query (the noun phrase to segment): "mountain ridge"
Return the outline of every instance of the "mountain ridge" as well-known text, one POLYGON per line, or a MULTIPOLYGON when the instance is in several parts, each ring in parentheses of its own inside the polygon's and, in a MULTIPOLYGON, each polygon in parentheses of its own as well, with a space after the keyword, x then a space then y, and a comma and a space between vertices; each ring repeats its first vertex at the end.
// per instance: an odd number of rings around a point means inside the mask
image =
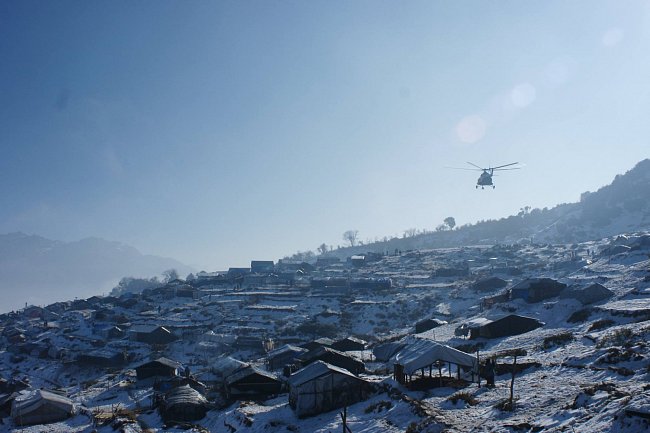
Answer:
POLYGON ((480 221, 473 224, 467 224, 452 230, 442 230, 354 246, 341 248, 326 254, 341 257, 367 252, 390 252, 396 249, 401 250, 453 247, 466 245, 525 242, 548 243, 569 243, 600 239, 626 232, 650 230, 650 159, 644 159, 624 174, 617 175, 610 184, 601 187, 594 192, 582 193, 579 202, 559 204, 550 209, 522 209, 519 214, 495 220, 480 221))
POLYGON ((53 240, 38 235, 15 232, 0 235, 0 289, 6 295, 2 306, 4 310, 22 308, 26 303, 39 305, 77 297, 86 297, 110 291, 122 277, 128 276, 139 277, 151 277, 169 269, 175 269, 181 274, 193 272, 192 268, 172 258, 142 254, 134 247, 120 242, 91 237, 71 242, 53 240))

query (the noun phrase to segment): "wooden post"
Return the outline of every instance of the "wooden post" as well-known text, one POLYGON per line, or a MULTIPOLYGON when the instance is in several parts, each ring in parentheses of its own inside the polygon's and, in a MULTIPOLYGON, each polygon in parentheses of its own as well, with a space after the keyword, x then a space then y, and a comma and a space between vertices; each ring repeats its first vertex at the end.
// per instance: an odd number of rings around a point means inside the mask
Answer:
POLYGON ((480 366, 480 364, 479 349, 478 351, 478 348, 476 353, 477 363, 477 368, 478 384, 478 388, 482 387, 481 386, 480 366))
POLYGON ((344 405, 343 412, 339 412, 342 419, 342 429, 343 433, 352 433, 352 431, 347 425, 347 407, 345 406, 344 405))
POLYGON ((517 355, 514 355, 514 360, 512 370, 512 377, 510 387, 510 395, 509 399, 510 409, 513 410, 513 398, 514 384, 516 368, 517 355))

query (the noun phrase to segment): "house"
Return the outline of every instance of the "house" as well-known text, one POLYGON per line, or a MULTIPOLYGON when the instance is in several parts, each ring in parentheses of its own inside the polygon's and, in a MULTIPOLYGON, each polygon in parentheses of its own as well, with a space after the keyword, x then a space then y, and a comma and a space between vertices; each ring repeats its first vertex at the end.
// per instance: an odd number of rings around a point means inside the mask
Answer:
POLYGON ((256 336, 240 335, 242 336, 237 336, 233 345, 234 348, 240 350, 246 350, 262 354, 266 352, 270 349, 272 349, 272 340, 266 339, 256 336))
POLYGON ((116 325, 110 325, 112 326, 103 327, 98 330, 98 334, 107 340, 111 340, 120 339, 125 337, 126 333, 122 328, 116 325))
POLYGON ((167 392, 164 397, 159 408, 161 416, 165 422, 177 421, 188 422, 199 420, 205 416, 209 408, 207 399, 200 393, 188 385, 184 385, 174 388, 167 392))
POLYGON ((65 420, 74 414, 74 403, 67 397, 44 390, 22 391, 13 401, 11 411, 11 416, 15 425, 22 426, 41 424, 46 424, 65 420))
POLYGON ((476 291, 491 291, 499 289, 507 286, 508 282, 498 277, 491 277, 485 278, 477 281, 473 284, 472 289, 476 291))
POLYGON ((366 261, 366 257, 363 255, 354 255, 349 258, 349 262, 352 266, 357 267, 361 267, 365 265, 366 261))
POLYGON ((251 261, 250 269, 251 273, 259 273, 266 274, 273 273, 275 269, 274 262, 272 261, 257 261, 253 260, 255 261, 251 261))
POLYGON ((566 290, 561 296, 564 298, 572 298, 576 299, 585 305, 611 298, 614 294, 611 290, 598 283, 594 283, 587 287, 580 289, 566 290))
POLYGON ((240 398, 263 398, 280 393, 282 389, 282 382, 278 380, 277 376, 253 366, 248 365, 233 372, 227 377, 225 383, 227 396, 237 399, 240 398))
POLYGON ((229 356, 226 356, 221 358, 217 359, 211 367, 211 372, 216 376, 218 380, 221 380, 225 382, 225 378, 226 378, 235 371, 248 366, 249 364, 238 360, 229 356))
POLYGON ((176 376, 179 374, 181 367, 181 363, 162 357, 155 360, 142 364, 135 369, 138 381, 150 378, 167 378, 176 376))
POLYGON ((529 303, 534 303, 557 296, 567 287, 567 285, 550 278, 530 278, 520 282, 510 289, 511 299, 523 299, 529 303))
POLYGON ((228 269, 227 275, 230 279, 231 278, 243 277, 244 276, 251 273, 251 269, 249 268, 242 268, 232 267, 228 269))
POLYGON ((119 367, 125 364, 128 360, 128 356, 125 351, 119 352, 106 349, 98 349, 89 352, 80 354, 77 358, 77 364, 84 366, 111 367, 119 367))
POLYGON ((447 324, 447 321, 442 320, 434 318, 429 318, 420 321, 415 324, 415 333, 422 333, 440 326, 447 324))
POLYGON ((436 269, 433 273, 433 277, 464 277, 470 275, 469 267, 465 267, 461 268, 440 268, 436 269))
POLYGON ((177 337, 170 331, 166 327, 157 325, 138 325, 129 329, 129 335, 131 340, 147 343, 148 344, 165 345, 177 340, 177 337))
POLYGON ((536 319, 524 316, 512 314, 493 321, 487 320, 475 327, 471 327, 469 331, 471 339, 482 337, 487 338, 494 338, 510 336, 522 334, 533 330, 543 326, 544 323, 536 319))
POLYGON ((364 363, 356 358, 344 353, 328 347, 320 347, 300 356, 301 363, 305 366, 309 364, 320 360, 347 370, 355 374, 359 374, 365 372, 365 367, 364 363))
POLYGON ((197 299, 200 297, 200 291, 196 288, 188 284, 183 284, 174 287, 175 289, 175 296, 184 298, 197 299))
POLYGON ((294 363, 299 357, 301 355, 308 352, 308 350, 303 348, 287 344, 268 353, 266 361, 267 365, 270 370, 276 370, 282 368, 286 365, 294 363))
POLYGON ((316 263, 316 267, 319 268, 326 267, 338 264, 340 263, 340 259, 337 257, 330 256, 326 256, 326 257, 321 256, 317 258, 316 263))
POLYGON ((331 347, 334 342, 331 338, 322 337, 307 343, 301 344, 300 347, 308 350, 309 351, 321 347, 331 347))
POLYGON ((347 370, 320 361, 316 361, 295 373, 289 377, 289 403, 298 417, 310 416, 330 411, 334 409, 350 405, 363 400, 367 397, 370 389, 370 384, 364 380, 359 378, 347 370))
POLYGON ((350 336, 334 342, 331 346, 331 348, 342 352, 351 351, 362 351, 366 349, 367 342, 361 339, 351 336, 350 336))
POLYGON ((349 284, 350 287, 356 289, 383 290, 389 290, 392 286, 392 280, 389 278, 370 278, 367 277, 363 278, 354 278, 350 279, 349 284))

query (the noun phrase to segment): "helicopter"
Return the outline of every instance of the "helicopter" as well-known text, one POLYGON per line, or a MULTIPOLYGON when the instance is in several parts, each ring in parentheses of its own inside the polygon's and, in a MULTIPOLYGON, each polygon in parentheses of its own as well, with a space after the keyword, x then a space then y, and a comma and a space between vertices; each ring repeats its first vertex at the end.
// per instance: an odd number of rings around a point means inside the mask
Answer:
POLYGON ((479 185, 483 190, 487 186, 492 186, 492 188, 496 188, 492 180, 495 171, 512 170, 521 169, 521 167, 511 167, 520 163, 516 162, 494 167, 483 168, 471 162, 466 162, 475 168, 463 168, 449 167, 452 168, 465 170, 478 171, 482 171, 482 172, 477 181, 476 188, 478 189, 479 185))

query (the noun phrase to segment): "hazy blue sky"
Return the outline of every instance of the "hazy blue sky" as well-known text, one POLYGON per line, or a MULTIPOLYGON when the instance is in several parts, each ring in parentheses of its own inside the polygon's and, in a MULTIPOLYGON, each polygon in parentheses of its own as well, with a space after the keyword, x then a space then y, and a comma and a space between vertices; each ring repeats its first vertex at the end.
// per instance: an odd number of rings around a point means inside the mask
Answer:
POLYGON ((299 250, 314 249, 322 242, 336 246, 346 229, 358 229, 362 240, 400 233, 411 227, 433 229, 447 216, 454 216, 459 224, 510 215, 524 206, 543 207, 578 200, 581 192, 596 189, 650 155, 650 3, 646 1, 352 1, 150 1, 110 1, 5 1, 0 4, 0 232, 23 231, 65 241, 95 236, 128 243, 147 253, 171 256, 203 270, 248 264, 250 259, 275 259, 299 250), (475 190, 476 173, 444 169, 469 161, 488 166, 520 161, 527 167, 495 178, 496 190, 475 190))

